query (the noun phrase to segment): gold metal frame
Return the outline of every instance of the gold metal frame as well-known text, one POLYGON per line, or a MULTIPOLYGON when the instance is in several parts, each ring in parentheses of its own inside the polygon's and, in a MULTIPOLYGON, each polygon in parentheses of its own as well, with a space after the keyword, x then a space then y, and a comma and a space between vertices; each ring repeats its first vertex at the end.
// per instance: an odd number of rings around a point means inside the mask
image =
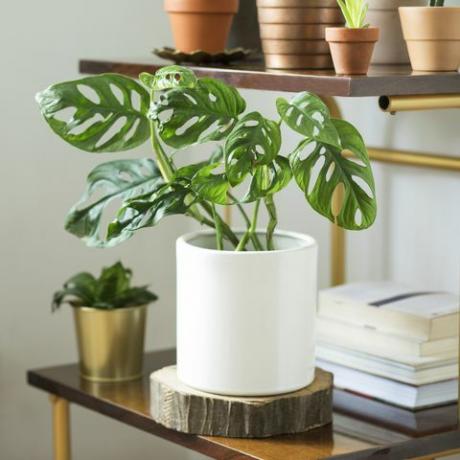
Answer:
MULTIPOLYGON (((429 154, 417 152, 399 151, 377 148, 367 148, 371 160, 392 164, 428 168, 440 170, 460 172, 460 157, 429 154)), ((382 96, 379 100, 380 108, 384 111, 392 113, 399 111, 411 111, 445 109, 460 108, 460 94, 452 94, 448 95, 404 96, 382 96)), ((331 231, 331 284, 335 285, 344 283, 346 278, 346 239, 344 230, 333 224, 331 231)), ((324 101, 328 106, 332 116, 338 118, 342 118, 340 109, 333 98, 324 98, 324 101)), ((333 197, 337 202, 333 203, 333 207, 340 205, 342 198, 339 193, 333 197)), ((458 419, 460 425, 460 368, 459 371, 459 388, 458 419)), ((459 337, 459 358, 460 356, 460 335, 459 337)))
MULTIPOLYGON (((396 151, 376 148, 368 148, 371 160, 387 163, 460 172, 460 158, 427 154, 415 152, 396 151)), ((460 94, 452 94, 450 95, 442 95, 382 97, 379 102, 381 109, 390 112, 416 110, 427 110, 453 108, 460 108, 460 94)), ((71 460, 70 437, 70 418, 68 401, 55 395, 51 395, 53 422, 53 440, 54 460, 71 460)), ((346 260, 345 255, 346 240, 344 230, 333 223, 331 230, 331 281, 332 285, 344 283, 346 278, 346 260)), ((325 102, 329 108, 332 116, 336 118, 342 118, 340 109, 334 99, 330 97, 324 97, 325 102)), ((337 209, 342 201, 341 193, 335 193, 334 198, 333 208, 337 209)), ((227 207, 225 218, 227 222, 231 221, 230 207, 227 207)), ((460 403, 459 405, 459 421, 460 419, 460 403)))
MULTIPOLYGON (((401 151, 378 148, 369 148, 368 152, 371 160, 385 163, 460 172, 460 157, 429 154, 417 152, 401 151)), ((460 94, 445 95, 407 96, 382 96, 379 100, 379 104, 382 110, 389 112, 417 110, 428 110, 452 108, 460 108, 460 94)), ((346 240, 344 230, 333 223, 331 231, 331 285, 344 284, 346 277, 346 240)), ((330 110, 332 116, 336 118, 342 118, 342 113, 335 99, 331 97, 322 98, 330 110)), ((341 204, 342 197, 339 193, 334 196, 333 208, 341 204)))
POLYGON ((71 460, 70 422, 69 402, 61 397, 54 395, 50 395, 50 399, 52 406, 53 445, 53 456, 54 460, 71 460))
POLYGON ((387 112, 394 113, 401 111, 413 111, 445 109, 460 108, 460 94, 435 94, 433 95, 394 96, 381 96, 379 99, 379 105, 382 110, 387 112))

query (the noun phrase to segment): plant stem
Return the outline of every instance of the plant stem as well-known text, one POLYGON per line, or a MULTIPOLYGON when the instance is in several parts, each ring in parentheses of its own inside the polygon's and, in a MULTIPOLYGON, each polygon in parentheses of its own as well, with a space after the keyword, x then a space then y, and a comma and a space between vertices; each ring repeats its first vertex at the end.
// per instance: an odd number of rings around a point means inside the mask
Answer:
MULTIPOLYGON (((174 172, 175 168, 170 159, 166 154, 158 138, 154 121, 150 119, 151 144, 153 150, 155 154, 157 163, 162 176, 165 182, 168 183, 172 181, 174 176, 174 172)), ((203 216, 201 214, 194 204, 188 210, 189 215, 196 219, 199 223, 208 225, 213 223, 208 220, 203 216)))
MULTIPOLYGON (((167 183, 172 181, 174 174, 174 167, 164 151, 158 138, 154 121, 150 120, 151 139, 152 149, 154 151, 157 163, 163 178, 167 183)), ((217 221, 214 215, 213 210, 209 204, 204 202, 200 203, 206 211, 214 220, 214 222, 218 222, 221 229, 226 237, 234 246, 238 245, 239 241, 235 234, 233 233, 228 225, 224 223, 220 216, 216 213, 217 217, 217 221)), ((211 227, 216 228, 215 224, 200 213, 196 206, 191 206, 188 213, 200 223, 211 227)))
MULTIPOLYGON (((235 247, 239 244, 239 240, 230 227, 223 220, 216 210, 216 217, 218 221, 223 234, 235 247)), ((211 205, 208 202, 204 201, 199 203, 208 215, 214 219, 214 213, 211 205)))
POLYGON ((275 250, 273 239, 273 235, 276 228, 278 222, 277 219, 277 213, 275 204, 273 199, 273 195, 267 195, 264 200, 265 204, 269 217, 269 221, 267 227, 266 233, 267 249, 270 250, 275 250))
POLYGON ((223 250, 223 240, 221 223, 221 219, 217 212, 215 205, 216 204, 212 204, 212 209, 214 220, 216 232, 216 244, 217 250, 223 250))
POLYGON ((236 249, 236 251, 244 251, 248 242, 252 237, 253 236, 257 226, 257 221, 258 213, 260 205, 260 200, 257 200, 255 203, 252 222, 250 224, 248 229, 241 239, 239 244, 236 249))
MULTIPOLYGON (((238 201, 231 193, 228 193, 228 197, 234 201, 244 220, 248 229, 250 228, 251 222, 245 210, 242 205, 238 201)), ((258 233, 253 233, 251 237, 253 243, 256 250, 261 251, 263 250, 263 247, 261 243, 257 234, 258 233)))
MULTIPOLYGON (((167 183, 172 182, 174 175, 174 167, 170 159, 166 154, 163 149, 157 135, 155 123, 153 120, 150 120, 151 144, 156 157, 157 163, 163 178, 167 183)), ((218 222, 219 227, 229 241, 236 247, 239 243, 238 239, 231 229, 222 219, 216 211, 217 220, 215 217, 213 210, 209 204, 205 202, 201 202, 201 204, 210 217, 214 218, 214 222, 218 222)), ((214 224, 203 216, 195 206, 189 208, 189 214, 199 222, 217 229, 215 224, 214 224)), ((153 100, 153 91, 150 98, 153 100)))
POLYGON ((169 158, 168 158, 161 145, 158 138, 154 121, 150 120, 150 124, 151 140, 152 148, 156 155, 157 163, 163 178, 166 182, 170 182, 173 178, 174 173, 174 169, 169 158))

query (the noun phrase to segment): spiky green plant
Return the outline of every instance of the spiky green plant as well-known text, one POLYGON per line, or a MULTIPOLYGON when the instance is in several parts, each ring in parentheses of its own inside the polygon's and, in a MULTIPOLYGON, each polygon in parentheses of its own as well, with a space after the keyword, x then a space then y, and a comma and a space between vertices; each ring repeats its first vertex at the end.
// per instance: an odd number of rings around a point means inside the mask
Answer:
POLYGON ((346 27, 349 28, 357 28, 355 29, 365 28, 369 26, 365 21, 368 9, 368 3, 364 0, 337 0, 339 6, 346 21, 346 27))

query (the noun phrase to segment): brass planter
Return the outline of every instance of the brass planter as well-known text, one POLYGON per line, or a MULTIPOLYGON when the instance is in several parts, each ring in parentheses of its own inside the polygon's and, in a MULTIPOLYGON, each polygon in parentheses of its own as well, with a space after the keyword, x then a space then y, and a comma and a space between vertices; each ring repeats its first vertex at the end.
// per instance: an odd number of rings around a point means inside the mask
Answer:
POLYGON ((145 328, 147 312, 147 305, 133 307, 105 310, 86 307, 73 307, 79 354, 80 373, 83 378, 95 382, 116 382, 136 379, 142 377, 142 370, 144 347, 145 328))

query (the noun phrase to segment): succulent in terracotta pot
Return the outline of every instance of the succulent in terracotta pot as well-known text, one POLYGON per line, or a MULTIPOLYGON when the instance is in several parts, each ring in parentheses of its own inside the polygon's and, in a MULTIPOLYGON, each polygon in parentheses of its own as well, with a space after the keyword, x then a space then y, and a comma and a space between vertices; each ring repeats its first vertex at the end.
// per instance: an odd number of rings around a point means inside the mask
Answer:
POLYGON ((330 27, 326 29, 326 39, 329 43, 332 57, 335 69, 337 74, 359 75, 363 75, 367 74, 375 44, 379 38, 379 28, 375 27, 370 27, 366 22, 366 16, 368 9, 368 5, 366 1, 362 0, 337 0, 337 1, 346 21, 345 27, 330 27))
POLYGON ((234 15, 238 12, 239 0, 165 0, 164 7, 168 14, 170 19, 176 49, 188 53, 200 50, 210 53, 218 53, 225 49, 227 41, 234 15))
POLYGON ((411 7, 400 7, 399 12, 404 36, 407 46, 413 71, 456 71, 460 65, 460 6, 444 6, 444 0, 431 0, 429 6, 411 7))

